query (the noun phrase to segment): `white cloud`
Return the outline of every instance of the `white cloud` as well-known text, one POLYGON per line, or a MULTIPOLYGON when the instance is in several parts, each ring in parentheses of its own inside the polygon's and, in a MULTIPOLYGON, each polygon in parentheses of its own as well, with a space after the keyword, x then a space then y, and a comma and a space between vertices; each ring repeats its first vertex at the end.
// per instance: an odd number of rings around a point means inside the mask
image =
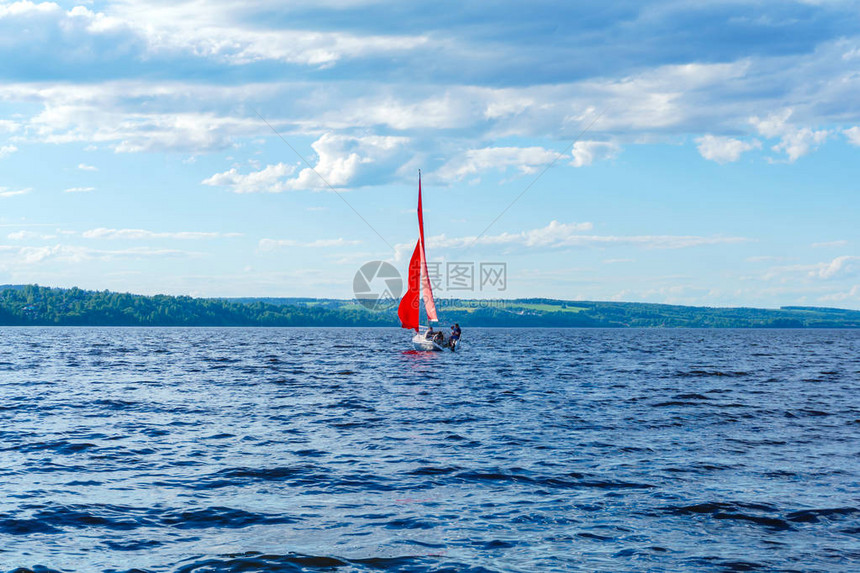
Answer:
POLYGON ((0 147, 0 159, 4 158, 19 150, 15 145, 5 145, 0 147))
POLYGON ((831 302, 829 303, 838 302, 836 303, 847 301, 860 301, 860 285, 854 285, 846 292, 842 292, 834 293, 820 297, 819 300, 822 302, 831 302))
POLYGON ((618 145, 610 142, 584 141, 577 141, 574 145, 572 151, 573 160, 570 164, 575 167, 579 167, 591 165, 596 160, 600 160, 613 158, 619 151, 618 145))
POLYGON ((98 171, 98 168, 94 166, 88 165, 83 163, 79 163, 77 167, 80 170, 93 172, 98 171))
POLYGON ((163 2, 153 1, 142 5, 134 2, 120 2, 112 6, 111 14, 117 16, 122 23, 145 40, 149 51, 154 54, 184 52, 198 57, 215 59, 230 65, 238 65, 270 60, 313 66, 328 66, 344 59, 399 53, 427 44, 428 37, 420 34, 407 36, 359 35, 341 31, 335 31, 269 28, 266 21, 255 25, 245 24, 236 5, 228 2, 209 2, 202 11, 197 2, 163 2))
POLYGON ((21 240, 34 239, 39 239, 44 240, 55 239, 57 235, 48 235, 25 230, 14 232, 7 235, 8 239, 17 241, 21 240))
POLYGON ((154 249, 146 247, 140 247, 117 250, 102 250, 70 245, 57 244, 50 246, 31 246, 9 247, 2 249, 13 257, 13 262, 24 264, 35 264, 44 262, 49 260, 70 263, 78 263, 93 260, 108 261, 118 259, 129 259, 160 257, 191 257, 201 256, 200 253, 170 249, 154 249))
POLYGON ((95 190, 95 187, 70 187, 72 188, 67 188, 62 192, 67 193, 80 193, 91 192, 95 190))
POLYGON ((851 144, 856 146, 860 146, 860 126, 855 126, 848 129, 843 130, 843 133, 851 144))
POLYGON ((175 239, 188 240, 209 239, 238 236, 241 234, 233 233, 203 232, 157 232, 140 229, 125 229, 97 228, 82 232, 82 237, 89 239, 109 239, 132 240, 161 239, 175 239))
POLYGON ((263 251, 271 251, 280 248, 288 247, 309 248, 325 248, 358 245, 362 241, 352 240, 346 240, 342 238, 336 239, 323 239, 307 242, 285 239, 276 240, 274 239, 262 239, 259 243, 259 249, 263 251))
POLYGON ((830 132, 826 130, 815 131, 807 127, 799 128, 787 123, 793 112, 789 107, 780 112, 774 113, 763 119, 756 117, 750 118, 750 122, 763 137, 770 138, 780 137, 780 142, 771 148, 775 151, 785 153, 789 162, 793 162, 821 144, 829 137, 830 132))
POLYGON ((306 168, 301 170, 296 178, 288 181, 289 189, 322 189, 328 187, 320 180, 321 175, 330 186, 339 187, 391 180, 392 175, 406 162, 405 147, 410 139, 404 137, 390 136, 371 136, 357 137, 341 135, 325 134, 311 145, 319 158, 313 169, 306 168))
POLYGON ((468 150, 460 157, 449 161, 433 174, 444 181, 457 181, 476 174, 492 169, 503 171, 510 167, 515 168, 524 174, 536 173, 540 167, 547 165, 559 158, 559 153, 539 147, 520 148, 516 147, 490 147, 486 148, 468 150))
MULTIPOLYGON (((196 1, 161 2, 157 0, 142 3, 131 0, 120 0, 110 3, 103 12, 96 12, 84 6, 76 6, 67 12, 52 2, 34 3, 27 0, 0 5, 0 19, 12 21, 8 29, 15 30, 27 26, 40 28, 47 33, 53 32, 62 43, 86 45, 105 37, 136 48, 133 55, 146 58, 169 57, 188 57, 209 59, 229 65, 240 65, 263 61, 277 61, 324 68, 345 59, 397 54, 426 45, 430 41, 426 35, 363 35, 342 31, 291 29, 271 25, 271 19, 250 24, 244 16, 241 7, 229 2, 207 2, 204 8, 196 1)), ((22 35, 22 42, 33 41, 26 35, 22 35)))
POLYGON ((0 18, 6 18, 15 16, 35 14, 41 14, 61 11, 58 4, 51 2, 45 2, 35 3, 27 0, 13 2, 10 4, 0 4, 0 18))
POLYGON ((761 278, 765 280, 777 280, 786 283, 798 280, 798 275, 804 276, 811 279, 836 280, 855 275, 860 269, 860 256, 845 255, 837 257, 829 261, 811 264, 801 264, 773 267, 769 269, 761 278))
POLYGON ((295 172, 295 167, 282 163, 268 165, 262 170, 245 174, 240 174, 235 167, 225 172, 215 174, 201 182, 205 185, 225 187, 236 193, 282 192, 288 188, 285 177, 295 172))
POLYGON ((747 142, 728 137, 715 136, 710 133, 696 139, 697 147, 703 158, 714 161, 721 164, 737 161, 744 152, 754 149, 758 149, 762 146, 758 140, 754 140, 747 142))
POLYGON ((26 188, 14 190, 4 187, 0 187, 0 198, 3 198, 15 196, 27 194, 31 192, 33 188, 26 188))
POLYGON ((818 278, 827 279, 837 278, 845 275, 854 274, 858 268, 858 261, 860 261, 860 257, 856 256, 841 256, 834 258, 832 261, 818 264, 816 269, 810 272, 810 276, 817 276, 818 278))
MULTIPOLYGON (((525 231, 518 233, 450 238, 444 235, 431 236, 427 240, 427 249, 466 248, 479 245, 506 246, 517 246, 529 248, 598 247, 629 246, 658 249, 673 249, 722 244, 734 244, 749 241, 741 237, 717 237, 661 235, 642 235, 622 236, 582 234, 593 229, 593 225, 589 222, 579 223, 561 223, 554 220, 545 227, 525 231)), ((397 245, 397 251, 405 251, 414 247, 414 242, 397 245)))
POLYGON ((0 131, 8 133, 13 133, 17 132, 20 128, 20 124, 16 121, 5 119, 0 119, 0 131))
POLYGON ((848 246, 849 242, 845 240, 837 240, 833 241, 812 243, 810 247, 817 248, 824 248, 843 247, 848 246))
POLYGON ((290 190, 323 190, 332 187, 360 186, 369 183, 377 183, 391 179, 406 160, 405 144, 410 140, 406 138, 391 136, 372 136, 360 137, 325 134, 311 145, 317 156, 317 161, 313 168, 302 168, 294 178, 286 178, 295 172, 295 167, 281 163, 267 166, 259 171, 241 175, 235 167, 202 180, 202 184, 227 187, 236 193, 279 192, 290 190))

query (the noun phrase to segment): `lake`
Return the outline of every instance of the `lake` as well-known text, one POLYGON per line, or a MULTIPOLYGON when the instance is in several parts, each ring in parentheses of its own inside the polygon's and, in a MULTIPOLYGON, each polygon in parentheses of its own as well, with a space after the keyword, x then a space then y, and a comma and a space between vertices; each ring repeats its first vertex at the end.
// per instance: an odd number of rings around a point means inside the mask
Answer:
POLYGON ((397 329, 0 328, 0 562, 4 570, 193 572, 284 571, 856 571, 860 552, 860 331, 732 330, 470 329, 466 326, 458 353, 410 353, 410 333, 397 329))

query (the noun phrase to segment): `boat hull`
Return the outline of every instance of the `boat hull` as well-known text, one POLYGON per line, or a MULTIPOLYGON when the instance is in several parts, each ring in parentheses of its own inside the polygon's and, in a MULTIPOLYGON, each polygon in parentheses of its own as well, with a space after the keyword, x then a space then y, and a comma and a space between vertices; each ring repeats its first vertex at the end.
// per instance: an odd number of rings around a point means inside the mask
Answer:
POLYGON ((449 350, 454 351, 459 342, 455 342, 454 347, 450 346, 450 339, 446 337, 442 342, 437 342, 427 339, 423 333, 421 334, 416 334, 412 340, 413 348, 417 351, 438 351, 449 350))
POLYGON ((414 336, 412 340, 413 346, 416 351, 442 351, 444 347, 431 340, 426 339, 423 334, 419 334, 414 336))

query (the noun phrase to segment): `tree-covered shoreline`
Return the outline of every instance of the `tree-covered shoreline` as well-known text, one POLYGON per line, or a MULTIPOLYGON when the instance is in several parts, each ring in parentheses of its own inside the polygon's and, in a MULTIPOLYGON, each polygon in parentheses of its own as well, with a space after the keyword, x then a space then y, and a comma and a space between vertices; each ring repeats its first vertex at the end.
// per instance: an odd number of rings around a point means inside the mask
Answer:
MULTIPOLYGON (((395 327, 399 325, 394 304, 377 311, 368 310, 353 300, 298 298, 201 298, 161 295, 149 296, 103 291, 53 288, 34 285, 2 285, 0 289, 0 326, 119 326, 330 327, 395 327)), ((618 328, 641 327, 684 328, 860 328, 860 311, 817 307, 784 307, 780 309, 695 307, 645 303, 574 301, 546 299, 487 300, 477 301, 447 299, 439 302, 440 318, 444 324, 456 322, 473 327, 600 327, 618 328)))

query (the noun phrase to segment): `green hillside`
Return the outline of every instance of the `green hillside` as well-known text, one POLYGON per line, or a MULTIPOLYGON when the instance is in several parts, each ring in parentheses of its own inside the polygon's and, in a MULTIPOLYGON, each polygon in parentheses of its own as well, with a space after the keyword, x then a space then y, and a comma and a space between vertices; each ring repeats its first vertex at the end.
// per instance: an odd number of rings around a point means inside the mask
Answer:
MULTIPOLYGON (((161 295, 147 296, 101 291, 51 288, 32 285, 0 285, 0 325, 145 326, 399 326, 394 306, 381 311, 369 311, 352 300, 297 298, 274 298, 210 299, 161 295)), ((567 301, 547 299, 485 300, 446 300, 438 301, 440 320, 446 324, 456 322, 472 327, 623 327, 704 328, 860 328, 860 311, 817 307, 785 307, 778 309, 693 307, 646 303, 567 301)))

